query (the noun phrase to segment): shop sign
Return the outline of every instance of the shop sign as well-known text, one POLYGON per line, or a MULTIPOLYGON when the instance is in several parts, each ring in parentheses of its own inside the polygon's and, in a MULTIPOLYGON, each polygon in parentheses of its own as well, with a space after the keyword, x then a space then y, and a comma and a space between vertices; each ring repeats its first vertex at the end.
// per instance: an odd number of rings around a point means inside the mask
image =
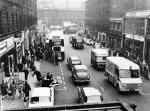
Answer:
POLYGON ((135 35, 133 37, 133 34, 126 34, 126 38, 133 39, 143 42, 144 41, 144 37, 143 36, 135 35))
POLYGON ((0 42, 0 56, 8 51, 14 47, 14 36, 11 37, 0 42))
POLYGON ((22 42, 22 38, 14 38, 14 42, 22 42))
POLYGON ((22 41, 23 42, 25 38, 25 31, 22 31, 21 35, 22 41))
POLYGON ((7 43, 7 47, 8 49, 6 50, 13 48, 14 46, 14 37, 9 37, 11 38, 6 39, 7 43))
POLYGON ((7 51, 7 42, 0 44, 0 55, 1 55, 5 52, 7 51))

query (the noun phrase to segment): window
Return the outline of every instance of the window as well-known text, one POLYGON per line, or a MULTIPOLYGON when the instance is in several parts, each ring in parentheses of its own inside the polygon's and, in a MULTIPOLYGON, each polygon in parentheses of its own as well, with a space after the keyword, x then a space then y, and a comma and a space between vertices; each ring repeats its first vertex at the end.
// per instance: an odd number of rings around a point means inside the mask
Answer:
POLYGON ((119 75, 119 71, 116 67, 115 69, 115 72, 118 77, 119 75))
POLYGON ((32 97, 31 100, 32 103, 37 102, 39 102, 39 97, 32 97))
POLYGON ((120 78, 131 78, 131 74, 130 70, 120 70, 120 78))
POLYGON ((106 57, 103 57, 103 60, 106 60, 106 57))
POLYGON ((2 34, 3 33, 2 28, 2 12, 0 10, 0 34, 2 34))
POLYGON ((87 72, 87 69, 79 69, 75 72, 79 72, 77 73, 82 72, 87 72))
POLYGON ((14 31, 14 14, 12 12, 12 31, 14 31))
POLYGON ((131 78, 139 78, 139 71, 137 70, 131 70, 131 78))
POLYGON ((74 60, 73 59, 72 64, 81 64, 81 61, 79 60, 74 60))
POLYGON ((6 16, 7 22, 7 30, 9 33, 9 14, 8 13, 6 14, 7 18, 6 16))

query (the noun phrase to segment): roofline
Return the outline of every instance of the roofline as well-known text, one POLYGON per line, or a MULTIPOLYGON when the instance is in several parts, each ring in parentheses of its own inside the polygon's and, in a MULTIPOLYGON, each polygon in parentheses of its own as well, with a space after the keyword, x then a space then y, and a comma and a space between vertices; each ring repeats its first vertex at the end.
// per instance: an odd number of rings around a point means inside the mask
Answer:
POLYGON ((130 17, 126 16, 126 14, 134 12, 134 13, 139 12, 145 12, 149 11, 150 13, 150 10, 138 10, 134 11, 130 11, 126 12, 124 16, 121 18, 150 18, 150 14, 146 17, 135 17, 137 16, 130 17))

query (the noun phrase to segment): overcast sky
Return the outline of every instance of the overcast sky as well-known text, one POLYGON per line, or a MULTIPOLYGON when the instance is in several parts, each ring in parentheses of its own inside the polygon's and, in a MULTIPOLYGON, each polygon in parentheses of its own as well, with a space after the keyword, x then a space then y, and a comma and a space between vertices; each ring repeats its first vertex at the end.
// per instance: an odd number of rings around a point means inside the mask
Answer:
MULTIPOLYGON (((47 4, 47 6, 59 8, 84 8, 84 1, 86 0, 48 0, 49 4, 47 4)), ((44 0, 37 0, 39 1, 38 4, 40 5, 43 3, 40 3, 46 1, 44 0)))

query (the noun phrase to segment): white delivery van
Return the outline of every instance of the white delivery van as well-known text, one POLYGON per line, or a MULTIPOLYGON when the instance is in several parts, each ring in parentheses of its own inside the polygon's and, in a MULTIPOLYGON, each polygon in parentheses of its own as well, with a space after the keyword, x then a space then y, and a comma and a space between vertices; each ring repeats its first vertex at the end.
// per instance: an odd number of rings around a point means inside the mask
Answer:
POLYGON ((139 65, 138 65, 131 61, 123 57, 107 57, 106 64, 105 75, 108 80, 115 85, 119 92, 122 91, 120 92, 127 91, 141 91, 142 89, 142 79, 140 77, 140 69, 139 65))
POLYGON ((105 69, 106 63, 106 59, 108 56, 108 51, 106 49, 100 48, 98 49, 92 49, 91 52, 91 64, 96 68, 100 68, 105 69))

